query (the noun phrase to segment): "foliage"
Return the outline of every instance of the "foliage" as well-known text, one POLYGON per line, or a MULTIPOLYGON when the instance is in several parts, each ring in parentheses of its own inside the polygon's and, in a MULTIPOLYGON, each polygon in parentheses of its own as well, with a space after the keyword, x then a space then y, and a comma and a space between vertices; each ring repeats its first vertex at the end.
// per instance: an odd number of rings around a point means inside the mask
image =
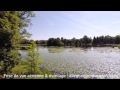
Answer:
POLYGON ((2 66, 2 71, 1 69, 0 74, 6 73, 10 73, 11 69, 16 65, 17 65, 20 59, 20 54, 19 54, 17 49, 21 40, 25 37, 30 36, 30 35, 25 29, 25 27, 29 26, 30 22, 30 17, 32 17, 35 15, 30 11, 0 11, 0 42, 1 40, 0 45, 0 61, 3 65, 2 66))
POLYGON ((61 38, 51 38, 47 41, 47 45, 50 46, 64 46, 64 43, 59 39, 61 38))
POLYGON ((30 73, 29 72, 29 68, 28 63, 23 64, 21 63, 17 65, 13 68, 12 68, 11 72, 12 70, 12 74, 22 75, 30 73))
POLYGON ((92 41, 93 40, 85 35, 83 38, 79 39, 77 39, 74 37, 71 39, 64 39, 63 36, 60 40, 60 38, 49 38, 47 42, 47 45, 50 46, 72 46, 81 47, 79 46, 84 45, 91 44, 92 41))
POLYGON ((92 38, 90 38, 85 35, 84 36, 82 39, 82 44, 85 45, 90 44, 92 40, 90 39, 92 38))
POLYGON ((105 44, 120 44, 120 35, 117 35, 114 37, 107 35, 106 36, 102 36, 96 37, 94 36, 92 43, 93 45, 98 44, 96 45, 105 44))
POLYGON ((47 40, 36 40, 36 42, 35 40, 36 44, 43 45, 47 45, 47 40))
POLYGON ((85 35, 84 34, 83 38, 77 39, 74 37, 71 39, 66 39, 62 37, 61 39, 59 38, 50 38, 47 40, 38 40, 34 41, 37 42, 35 43, 40 45, 55 46, 73 46, 77 47, 86 46, 92 46, 90 45, 94 46, 108 44, 120 44, 120 35, 117 35, 114 37, 107 35, 105 36, 101 35, 103 36, 99 36, 95 37, 95 35, 92 40, 92 38, 85 35))
POLYGON ((30 46, 30 50, 29 48, 28 53, 27 61, 29 62, 29 66, 31 69, 30 68, 30 73, 33 74, 39 73, 39 67, 42 61, 39 56, 40 53, 39 52, 37 48, 36 50, 36 46, 35 42, 32 42, 30 46))
POLYGON ((49 71, 45 69, 41 69, 39 68, 42 61, 39 56, 40 52, 39 54, 38 49, 35 48, 37 48, 35 42, 31 42, 30 48, 29 48, 27 57, 26 58, 27 61, 20 61, 20 63, 13 68, 12 68, 11 72, 12 70, 12 74, 23 75, 32 75, 36 74, 38 75, 41 74, 39 75, 51 74, 51 72, 49 72, 49 71))

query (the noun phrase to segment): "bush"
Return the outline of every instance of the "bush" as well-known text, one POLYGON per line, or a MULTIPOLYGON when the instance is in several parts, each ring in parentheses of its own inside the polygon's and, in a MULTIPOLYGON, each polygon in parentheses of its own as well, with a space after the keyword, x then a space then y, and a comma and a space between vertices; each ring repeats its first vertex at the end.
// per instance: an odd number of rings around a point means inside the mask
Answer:
MULTIPOLYGON (((30 46, 28 47, 30 48, 26 47, 22 47, 22 49, 28 49, 27 55, 28 54, 26 58, 27 61, 20 61, 18 65, 13 68, 12 68, 11 72, 13 73, 11 74, 24 75, 37 75, 35 74, 39 75, 50 74, 49 71, 45 70, 40 70, 40 68, 39 67, 42 61, 39 56, 40 53, 39 52, 37 48, 36 50, 36 45, 33 41, 30 46)), ((29 79, 30 78, 34 79, 34 77, 24 77, 25 79, 29 79)))
MULTIPOLYGON (((51 72, 45 69, 36 68, 35 72, 33 73, 35 74, 31 74, 31 70, 30 63, 29 62, 21 61, 20 63, 13 68, 12 69, 11 71, 14 76, 14 74, 19 75, 46 75, 44 74, 50 75, 51 73, 51 72)), ((30 78, 26 77, 28 78, 25 77, 24 79, 38 79, 40 78, 28 77, 30 78)), ((21 79, 21 77, 17 77, 19 78, 13 78, 16 79, 21 79)), ((43 77, 43 79, 44 79, 44 78, 43 77)))
POLYGON ((12 74, 22 75, 30 73, 29 72, 29 66, 28 65, 24 65, 20 64, 18 65, 17 65, 13 68, 12 68, 11 72, 12 70, 12 74))

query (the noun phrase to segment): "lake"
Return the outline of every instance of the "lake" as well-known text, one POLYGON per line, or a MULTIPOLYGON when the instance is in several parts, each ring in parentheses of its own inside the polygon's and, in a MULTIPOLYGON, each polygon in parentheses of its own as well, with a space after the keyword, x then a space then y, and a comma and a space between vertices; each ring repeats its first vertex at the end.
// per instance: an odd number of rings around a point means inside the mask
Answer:
MULTIPOLYGON (((119 50, 116 46, 115 48, 109 47, 98 47, 80 48, 66 48, 62 47, 58 48, 48 47, 39 47, 40 56, 43 61, 43 62, 40 67, 41 68, 45 68, 53 72, 55 73, 53 74, 67 75, 65 74, 74 75, 82 75, 79 77, 88 78, 86 77, 99 78, 120 78, 120 48, 119 50)), ((20 51, 20 52, 24 58, 26 56, 26 52, 24 51, 20 51)))

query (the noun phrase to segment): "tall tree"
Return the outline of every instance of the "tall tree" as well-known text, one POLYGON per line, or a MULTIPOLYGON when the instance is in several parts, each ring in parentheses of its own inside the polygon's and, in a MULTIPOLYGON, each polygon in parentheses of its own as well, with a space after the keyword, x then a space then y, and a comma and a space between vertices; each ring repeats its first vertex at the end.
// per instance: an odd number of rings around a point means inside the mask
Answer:
POLYGON ((85 35, 84 36, 82 39, 82 45, 83 43, 86 47, 86 45, 91 43, 91 38, 90 38, 85 35))
POLYGON ((64 38, 62 37, 61 37, 61 42, 65 43, 64 42, 64 38))
POLYGON ((99 43, 99 37, 97 35, 96 42, 98 45, 99 43))
POLYGON ((47 45, 50 46, 54 46, 54 38, 49 38, 47 42, 47 45))
POLYGON ((92 45, 96 45, 97 44, 97 40, 95 36, 94 37, 92 43, 92 45))
POLYGON ((78 38, 75 43, 75 46, 78 47, 80 46, 80 43, 78 38))
POLYGON ((28 54, 27 61, 29 62, 30 68, 30 74, 39 74, 40 71, 39 70, 40 63, 43 61, 39 58, 39 54, 40 54, 38 50, 38 47, 36 50, 36 45, 34 41, 32 41, 30 47, 29 51, 28 49, 28 54))
POLYGON ((115 44, 119 44, 120 42, 120 35, 116 35, 115 38, 115 44))
POLYGON ((22 39, 23 38, 27 36, 28 37, 31 35, 25 30, 25 26, 26 27, 30 25, 30 17, 33 17, 34 16, 33 12, 29 11, 0 11, 0 42, 1 40, 0 45, 0 63, 2 63, 2 68, 0 72, 1 74, 6 73, 10 73, 10 71, 17 63, 18 65, 19 58, 20 60, 19 54, 17 48, 18 47, 20 42, 22 39))

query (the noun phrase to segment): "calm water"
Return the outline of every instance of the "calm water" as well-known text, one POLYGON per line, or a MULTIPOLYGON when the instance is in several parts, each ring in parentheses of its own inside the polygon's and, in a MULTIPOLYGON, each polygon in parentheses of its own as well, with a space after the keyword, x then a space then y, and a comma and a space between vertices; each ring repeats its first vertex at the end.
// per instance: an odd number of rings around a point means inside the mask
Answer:
MULTIPOLYGON (((43 62, 42 65, 40 67, 42 68, 45 68, 53 72, 56 74, 73 74, 73 75, 106 75, 108 76, 111 75, 110 77, 107 78, 112 78, 111 76, 114 75, 115 77, 113 77, 113 78, 116 78, 116 76, 115 75, 117 75, 118 77, 119 78, 120 75, 120 49, 118 49, 116 46, 115 48, 111 48, 111 47, 94 47, 94 48, 92 47, 92 48, 86 48, 86 49, 83 49, 83 48, 47 48, 47 47, 40 47, 39 50, 40 51, 40 56, 42 58, 43 62)), ((26 52, 20 51, 21 54, 22 54, 23 57, 25 57, 26 56, 26 52)), ((106 78, 106 76, 104 78, 106 78)))

